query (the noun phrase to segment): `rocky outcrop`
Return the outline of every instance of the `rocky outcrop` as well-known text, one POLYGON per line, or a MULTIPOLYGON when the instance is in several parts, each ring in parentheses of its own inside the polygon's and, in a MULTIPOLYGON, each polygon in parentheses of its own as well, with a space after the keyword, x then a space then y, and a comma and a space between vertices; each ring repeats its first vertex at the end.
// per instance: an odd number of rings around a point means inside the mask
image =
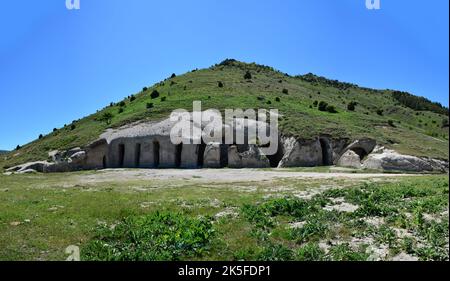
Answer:
POLYGON ((326 165, 331 165, 333 162, 333 151, 330 144, 329 140, 321 138, 311 140, 307 140, 297 139, 291 137, 287 138, 283 141, 284 152, 285 151, 284 155, 279 164, 278 167, 308 167, 326 165))
POLYGON ((400 154, 392 150, 386 149, 379 149, 377 153, 373 153, 368 156, 366 160, 362 163, 362 167, 368 169, 374 169, 390 171, 393 170, 401 171, 418 172, 448 172, 448 162, 432 159, 400 154))
POLYGON ((340 157, 337 163, 338 166, 355 168, 359 168, 358 169, 362 167, 362 165, 360 157, 357 153, 352 150, 348 150, 340 157))
POLYGON ((270 163, 268 158, 262 154, 259 148, 255 145, 233 145, 228 147, 228 167, 233 168, 240 168, 244 167, 249 168, 263 168, 270 167, 270 163))

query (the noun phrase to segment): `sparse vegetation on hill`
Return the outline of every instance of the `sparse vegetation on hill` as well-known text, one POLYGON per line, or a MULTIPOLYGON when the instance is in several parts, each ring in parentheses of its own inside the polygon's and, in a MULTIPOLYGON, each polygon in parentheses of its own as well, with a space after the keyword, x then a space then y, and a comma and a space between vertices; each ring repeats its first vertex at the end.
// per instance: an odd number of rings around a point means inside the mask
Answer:
MULTIPOLYGON (((448 159, 448 122, 442 121, 448 118, 443 110, 416 97, 421 111, 416 111, 416 107, 397 100, 391 90, 374 90, 360 87, 354 84, 341 82, 310 74, 299 76, 291 76, 267 66, 228 59, 207 69, 201 69, 168 78, 174 84, 162 81, 146 87, 136 93, 125 93, 123 101, 116 101, 93 114, 48 134, 28 144, 22 144, 19 150, 0 158, 0 169, 29 161, 47 159, 49 151, 86 145, 97 138, 108 127, 115 128, 135 121, 167 118, 172 110, 180 108, 192 110, 192 101, 197 100, 202 101, 202 109, 215 108, 222 110, 229 108, 277 108, 283 117, 280 121, 280 130, 283 135, 304 138, 311 138, 321 134, 326 134, 336 138, 343 137, 354 139, 362 137, 372 137, 380 143, 401 153, 445 159, 448 159), (113 115, 104 122, 99 122, 104 114, 113 115), (396 127, 388 126, 388 120, 392 120, 396 127), (321 106, 318 111, 319 102, 327 103, 325 107, 321 106), (275 101, 281 96, 279 103, 275 101)), ((406 101, 416 100, 407 95, 406 101)))

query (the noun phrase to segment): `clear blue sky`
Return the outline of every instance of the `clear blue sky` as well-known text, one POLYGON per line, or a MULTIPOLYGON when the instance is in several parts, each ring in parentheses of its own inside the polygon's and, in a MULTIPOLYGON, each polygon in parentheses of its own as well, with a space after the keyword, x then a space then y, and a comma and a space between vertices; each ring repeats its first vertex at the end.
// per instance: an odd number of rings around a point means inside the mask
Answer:
POLYGON ((65 0, 42 0, 28 1, 4 0, 0 8, 0 94, 2 104, 0 114, 0 149, 12 149, 18 144, 24 144, 34 139, 41 133, 48 133, 54 128, 94 112, 112 101, 117 101, 174 73, 181 74, 191 69, 207 67, 228 58, 269 65, 289 74, 303 74, 309 72, 369 87, 405 90, 448 106, 449 79, 449 0, 422 1, 414 0, 381 0, 381 10, 366 10, 364 0, 294 0, 290 1, 268 0, 182 0, 176 1, 122 0, 81 0, 81 10, 66 10, 65 0))

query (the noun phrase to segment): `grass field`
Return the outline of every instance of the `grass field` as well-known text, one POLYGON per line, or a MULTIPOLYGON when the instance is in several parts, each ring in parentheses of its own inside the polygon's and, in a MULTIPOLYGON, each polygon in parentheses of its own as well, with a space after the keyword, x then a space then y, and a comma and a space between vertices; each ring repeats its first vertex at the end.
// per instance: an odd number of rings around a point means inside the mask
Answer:
POLYGON ((413 175, 354 178, 310 178, 301 176, 297 178, 273 178, 269 180, 213 182, 195 176, 169 180, 156 177, 150 180, 137 178, 124 181, 96 181, 103 172, 93 171, 61 174, 0 175, 0 260, 66 260, 65 248, 71 245, 80 246, 82 260, 387 260, 394 259, 449 260, 448 212, 449 188, 448 175, 413 175))

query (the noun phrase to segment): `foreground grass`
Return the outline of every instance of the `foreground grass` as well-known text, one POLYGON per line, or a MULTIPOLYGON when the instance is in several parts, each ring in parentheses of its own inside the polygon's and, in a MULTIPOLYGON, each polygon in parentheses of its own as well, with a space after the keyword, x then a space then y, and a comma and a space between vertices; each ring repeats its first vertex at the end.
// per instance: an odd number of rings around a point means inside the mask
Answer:
POLYGON ((307 180, 281 179, 275 181, 220 183, 209 183, 194 179, 137 181, 99 183, 73 180, 74 176, 95 177, 95 171, 69 174, 0 176, 0 260, 65 260, 65 248, 70 245, 80 246, 83 260, 295 260, 387 260, 400 256, 424 260, 448 260, 448 176, 428 176, 357 180, 311 179, 307 180))

